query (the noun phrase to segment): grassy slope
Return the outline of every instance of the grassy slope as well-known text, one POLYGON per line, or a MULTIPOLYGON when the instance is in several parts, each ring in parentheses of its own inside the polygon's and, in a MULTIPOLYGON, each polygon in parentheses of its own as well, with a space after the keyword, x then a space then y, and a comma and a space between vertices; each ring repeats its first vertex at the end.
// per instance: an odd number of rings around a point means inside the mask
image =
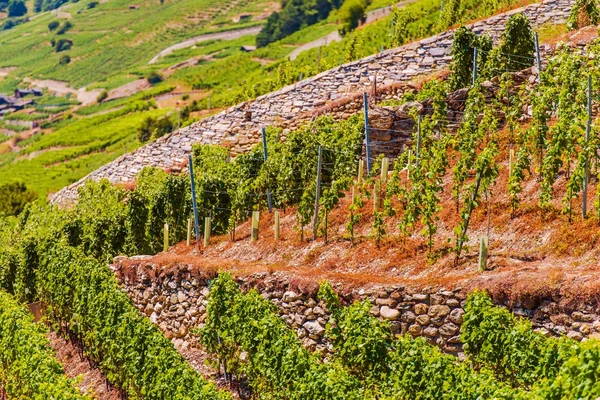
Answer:
POLYGON ((139 2, 128 0, 111 0, 92 9, 86 9, 86 2, 70 3, 61 10, 61 14, 70 13, 74 28, 60 36, 48 31, 47 24, 54 20, 65 21, 49 13, 41 14, 29 22, 4 33, 0 36, 0 67, 18 66, 14 74, 18 76, 30 76, 68 81, 74 88, 132 73, 143 72, 146 64, 158 51, 180 41, 203 33, 237 28, 257 23, 234 24, 230 19, 235 15, 256 9, 260 1, 242 0, 232 3, 237 4, 235 10, 229 10, 230 2, 219 0, 166 0, 162 6, 158 1, 146 0, 139 2), (62 37, 73 40, 73 49, 62 53, 71 55, 72 62, 66 66, 58 65, 59 54, 53 52, 50 41, 53 37, 62 37), (131 4, 140 5, 138 10, 128 10, 131 4))

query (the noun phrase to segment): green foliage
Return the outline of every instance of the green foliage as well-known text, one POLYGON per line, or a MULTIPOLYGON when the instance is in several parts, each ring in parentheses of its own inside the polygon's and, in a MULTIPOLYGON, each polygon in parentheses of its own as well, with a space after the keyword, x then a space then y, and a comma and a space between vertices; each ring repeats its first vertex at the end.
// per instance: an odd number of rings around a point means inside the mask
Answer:
POLYGON ((59 39, 54 43, 55 52, 59 52, 69 50, 72 46, 72 41, 69 39, 59 39))
POLYGON ((146 78, 151 85, 154 85, 159 83, 163 81, 163 78, 161 74, 155 71, 150 71, 146 76, 146 78))
POLYGON ((313 25, 318 22, 327 18, 332 10, 340 6, 342 0, 292 0, 283 2, 283 9, 270 15, 265 25, 261 30, 256 39, 256 43, 258 47, 263 47, 271 43, 282 39, 305 27, 313 25))
POLYGON ((568 30, 576 30, 589 25, 597 25, 600 21, 600 11, 596 0, 576 0, 575 3, 571 9, 567 24, 568 30))
POLYGON ((498 76, 505 72, 520 71, 534 65, 535 42, 529 19, 521 13, 517 13, 510 16, 502 36, 502 42, 498 47, 491 51, 483 71, 484 77, 489 77, 498 76))
POLYGON ((48 29, 49 31, 53 31, 58 28, 60 24, 57 20, 50 22, 48 25, 48 29))
POLYGON ((138 129, 138 133, 137 137, 140 142, 144 143, 150 140, 153 140, 172 132, 176 126, 172 120, 167 116, 159 118, 147 117, 142 123, 138 129))
POLYGON ((342 307, 338 297, 328 283, 323 283, 319 291, 319 296, 325 303, 332 316, 326 333, 333 345, 333 360, 338 361, 354 375, 360 378, 367 390, 368 395, 378 398, 461 399, 514 399, 527 398, 522 391, 511 389, 508 385, 496 381, 493 375, 486 370, 474 371, 467 364, 458 362, 454 357, 442 354, 439 349, 428 344, 423 338, 413 339, 408 336, 392 339, 389 323, 370 315, 370 302, 357 302, 347 307, 342 307))
POLYGON ((11 0, 8 4, 7 11, 8 17, 19 17, 24 16, 27 12, 27 8, 24 1, 20 0, 11 0))
POLYGON ((71 61, 71 59, 69 55, 62 55, 59 60, 59 64, 62 65, 66 65, 70 63, 71 61))
POLYGON ((564 338, 547 338, 540 334, 532 331, 531 324, 528 320, 518 319, 506 309, 495 307, 486 292, 476 291, 469 296, 465 308, 466 312, 462 326, 461 338, 464 344, 464 348, 476 368, 486 367, 492 370, 498 379, 509 383, 514 386, 530 388, 536 384, 544 385, 555 380, 566 362, 577 353, 578 343, 572 340, 564 338))
POLYGON ((478 48, 478 71, 480 66, 485 65, 487 54, 492 48, 492 42, 488 35, 478 36, 468 28, 463 26, 457 29, 454 33, 454 39, 452 47, 452 54, 450 86, 450 91, 452 91, 472 85, 474 57, 474 49, 478 48))
POLYGON ((254 289, 243 295, 228 274, 222 274, 212 282, 207 311, 207 323, 201 331, 201 341, 208 351, 216 354, 220 360, 224 360, 231 373, 237 376, 244 374, 253 390, 254 394, 262 399, 363 399, 360 381, 351 376, 337 363, 321 363, 317 356, 308 352, 276 312, 274 304, 264 298, 254 289), (244 361, 240 360, 239 355, 243 350, 245 354, 244 361))
MULTIPOLYGON (((105 90, 98 95, 97 100, 96 98, 97 103, 101 103, 108 98, 108 92, 105 90)), ((139 140, 142 141, 143 143, 143 140, 139 140)))
POLYGON ((16 216, 22 212, 26 204, 34 201, 37 197, 36 193, 28 189, 24 183, 20 182, 15 182, 0 186, 0 216, 16 216))
MULTIPOLYGON (((226 399, 230 397, 218 391, 199 376, 152 323, 138 312, 124 292, 120 289, 112 272, 106 265, 107 260, 129 246, 128 229, 138 226, 128 220, 130 209, 123 199, 125 191, 100 183, 85 188, 80 195, 82 200, 75 209, 63 212, 48 207, 28 206, 16 226, 0 235, 0 283, 23 301, 41 300, 48 306, 47 317, 82 343, 87 355, 98 364, 109 380, 124 390, 130 398, 161 399, 226 399), (97 259, 88 256, 93 254, 97 259)), ((143 183, 138 193, 142 195, 149 183, 143 183)), ((156 191, 157 199, 166 190, 160 187, 156 191)), ((163 185, 168 191, 170 181, 167 177, 163 185)))
POLYGON ((64 375, 64 371, 57 359, 45 335, 47 331, 44 326, 33 321, 33 317, 26 308, 19 305, 13 297, 0 289, 0 378, 4 391, 9 398, 22 399, 36 399, 49 398, 69 400, 88 399, 88 397, 80 394, 78 389, 73 386, 73 382, 64 375))
POLYGON ((369 0, 345 0, 339 11, 339 16, 341 20, 343 25, 340 31, 343 34, 349 33, 359 26, 359 25, 364 18, 366 10, 369 4, 369 0))

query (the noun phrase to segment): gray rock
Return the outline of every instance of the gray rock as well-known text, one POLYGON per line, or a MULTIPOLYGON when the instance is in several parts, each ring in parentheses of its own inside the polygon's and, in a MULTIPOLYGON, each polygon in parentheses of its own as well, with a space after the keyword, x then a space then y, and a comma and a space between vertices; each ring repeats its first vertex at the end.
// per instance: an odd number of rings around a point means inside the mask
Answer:
POLYGON ((400 313, 398 310, 390 308, 390 307, 384 305, 384 306, 381 307, 379 311, 382 318, 389 320, 397 320, 400 313))
POLYGON ((463 322, 464 311, 458 307, 450 312, 448 319, 452 322, 459 325, 463 322))
POLYGON ((459 330, 459 327, 454 324, 450 322, 441 326, 439 329, 440 334, 444 336, 453 336, 457 334, 459 330))
POLYGON ((325 331, 325 329, 316 321, 309 321, 303 324, 304 329, 305 328, 309 335, 314 336, 322 336, 322 335, 325 331))
POLYGON ((428 313, 428 315, 433 318, 438 317, 443 317, 447 316, 450 312, 450 308, 446 305, 433 305, 429 308, 428 313))
POLYGON ((291 291, 287 291, 283 294, 282 299, 282 301, 285 302, 290 302, 295 301, 298 297, 298 296, 295 292, 291 291))
POLYGON ((427 314, 429 307, 427 304, 421 303, 417 303, 414 308, 415 314, 420 315, 422 315, 427 314))

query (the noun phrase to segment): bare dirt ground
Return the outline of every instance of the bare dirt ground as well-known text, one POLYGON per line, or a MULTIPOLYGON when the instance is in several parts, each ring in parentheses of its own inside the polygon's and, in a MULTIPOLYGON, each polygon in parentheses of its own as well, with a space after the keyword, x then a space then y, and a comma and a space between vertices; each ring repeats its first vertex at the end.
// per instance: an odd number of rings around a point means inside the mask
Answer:
POLYGON ((151 86, 147 79, 143 78, 131 82, 114 89, 109 92, 106 101, 130 96, 147 89, 151 87, 151 86))
POLYGON ((84 357, 80 356, 81 350, 72 342, 65 339, 51 331, 47 336, 56 352, 57 357, 59 361, 63 366, 66 374, 69 378, 75 378, 80 377, 80 381, 77 385, 82 393, 87 393, 95 399, 102 400, 121 400, 127 398, 125 394, 120 392, 118 389, 108 384, 105 376, 96 365, 84 357))

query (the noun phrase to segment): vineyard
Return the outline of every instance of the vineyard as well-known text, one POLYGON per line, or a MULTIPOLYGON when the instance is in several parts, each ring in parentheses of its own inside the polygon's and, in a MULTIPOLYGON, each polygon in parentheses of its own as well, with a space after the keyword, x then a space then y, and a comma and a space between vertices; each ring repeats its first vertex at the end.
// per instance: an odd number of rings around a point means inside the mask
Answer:
MULTIPOLYGON (((600 330, 593 320, 600 293, 594 279, 600 230, 600 125, 597 120, 600 81, 599 42, 580 47, 557 43, 555 53, 542 60, 528 19, 519 13, 511 16, 499 46, 466 28, 456 30, 450 73, 422 81, 414 91, 397 100, 380 103, 375 94, 364 94, 364 112, 342 121, 323 115, 294 132, 268 126, 253 150, 233 158, 225 147, 195 144, 186 167, 190 173, 171 174, 155 168, 143 168, 132 185, 113 185, 107 180, 86 183, 72 208, 62 209, 41 202, 29 203, 18 216, 2 218, 0 225, 0 399, 95 398, 94 393, 78 390, 77 379, 69 379, 46 338, 49 329, 77 347, 103 374, 107 386, 116 387, 122 399, 594 399, 600 396, 600 330), (139 310, 109 265, 117 256, 157 255, 153 260, 168 269, 173 260, 189 262, 210 275, 205 303, 191 304, 182 296, 182 314, 201 305, 204 316, 189 333, 206 356, 205 369, 195 370, 151 317, 158 309, 139 310), (399 328, 401 301, 376 303, 376 314, 371 301, 350 301, 341 293, 344 285, 378 280, 407 286, 446 285, 468 285, 464 301, 429 300, 429 309, 418 313, 437 327, 452 326, 452 332, 439 334, 460 342, 461 357, 443 353, 447 349, 416 331, 399 328), (280 272, 313 280, 320 315, 309 320, 326 345, 318 351, 310 351, 280 313, 279 305, 255 288, 240 287, 234 275, 280 272), (559 292, 577 313, 580 306, 592 311, 570 332, 534 330, 532 322, 495 305, 499 297, 518 296, 519 285, 559 292), (372 146, 384 135, 407 137, 396 156, 375 155, 372 146), (35 321, 25 305, 42 305, 43 320, 35 321), (465 313, 450 315, 450 306, 465 313), (514 282, 524 276, 531 282, 514 282)), ((576 6, 570 27, 596 16, 583 1, 576 6)), ((160 299, 161 307, 178 314, 178 293, 160 299)), ((548 294, 539 292, 532 310, 548 294)))

